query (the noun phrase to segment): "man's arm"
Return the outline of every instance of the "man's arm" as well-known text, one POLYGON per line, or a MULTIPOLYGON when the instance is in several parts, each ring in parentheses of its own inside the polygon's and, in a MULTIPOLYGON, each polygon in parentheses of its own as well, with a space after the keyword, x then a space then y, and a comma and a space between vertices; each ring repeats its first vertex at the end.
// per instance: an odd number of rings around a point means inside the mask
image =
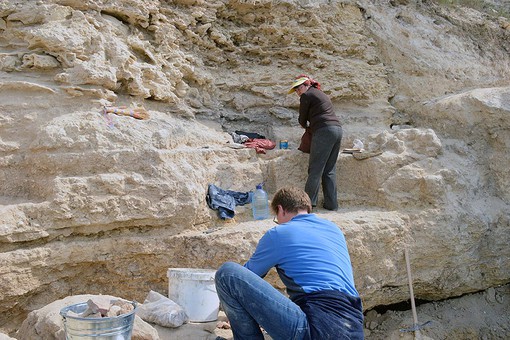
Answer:
POLYGON ((251 257, 243 266, 263 278, 271 268, 277 264, 279 259, 277 251, 277 246, 276 248, 271 233, 270 229, 260 240, 253 255, 251 257))

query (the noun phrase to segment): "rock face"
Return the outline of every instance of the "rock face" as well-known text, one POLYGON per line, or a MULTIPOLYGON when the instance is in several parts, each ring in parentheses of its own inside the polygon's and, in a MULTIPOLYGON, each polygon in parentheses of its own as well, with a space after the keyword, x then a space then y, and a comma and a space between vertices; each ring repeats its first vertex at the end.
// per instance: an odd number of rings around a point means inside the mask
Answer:
MULTIPOLYGON (((497 17, 469 8, 439 6, 429 1, 370 1, 238 0, 110 1, 38 0, 0 2, 0 331, 13 335, 30 312, 64 297, 79 294, 106 294, 139 301, 151 290, 166 293, 168 267, 217 267, 225 260, 242 262, 249 258, 263 232, 272 226, 270 221, 251 221, 250 206, 237 206, 235 221, 222 221, 206 204, 207 185, 212 183, 224 189, 246 192, 262 181, 270 195, 283 185, 304 185, 308 156, 296 150, 302 131, 297 122, 298 97, 285 95, 293 77, 303 72, 316 78, 331 97, 344 128, 343 146, 349 148, 359 138, 374 156, 363 160, 341 153, 338 164, 339 212, 318 214, 337 223, 345 233, 351 253, 357 287, 362 296, 365 309, 402 302, 409 298, 403 249, 409 248, 417 299, 439 300, 510 283, 510 176, 508 172, 510 139, 510 27, 506 16, 497 17), (271 150, 259 155, 252 148, 234 149, 229 132, 236 130, 259 132, 271 140, 288 139, 290 150, 271 150), (143 106, 151 113, 149 121, 102 113, 102 105, 143 106)), ((282 285, 273 273, 269 278, 280 289, 282 285)))

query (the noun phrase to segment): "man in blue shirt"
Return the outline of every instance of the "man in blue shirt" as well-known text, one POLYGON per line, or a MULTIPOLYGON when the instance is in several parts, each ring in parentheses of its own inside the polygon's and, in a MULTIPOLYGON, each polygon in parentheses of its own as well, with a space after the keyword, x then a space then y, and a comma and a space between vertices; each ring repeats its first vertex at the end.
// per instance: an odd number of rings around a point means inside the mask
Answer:
POLYGON ((224 263, 218 270, 215 279, 217 292, 223 308, 230 322, 235 340, 252 340, 264 339, 261 327, 275 340, 308 339, 318 340, 363 339, 363 319, 361 299, 355 287, 350 259, 344 235, 334 223, 311 214, 311 202, 309 196, 301 189, 290 187, 280 189, 274 196, 271 205, 279 225, 267 231, 260 240, 254 253, 244 266, 231 262, 224 263), (274 266, 286 287, 289 299, 262 278, 274 266))

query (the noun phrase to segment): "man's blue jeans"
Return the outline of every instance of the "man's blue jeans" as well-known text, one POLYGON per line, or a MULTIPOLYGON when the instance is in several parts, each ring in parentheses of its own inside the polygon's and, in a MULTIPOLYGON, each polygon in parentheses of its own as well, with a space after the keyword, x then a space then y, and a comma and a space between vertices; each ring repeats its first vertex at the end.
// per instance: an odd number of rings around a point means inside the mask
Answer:
POLYGON ((215 277, 216 289, 223 308, 230 322, 235 340, 264 340, 260 326, 275 340, 303 340, 309 338, 308 322, 305 314, 301 308, 257 275, 237 263, 227 262, 218 269, 215 277))

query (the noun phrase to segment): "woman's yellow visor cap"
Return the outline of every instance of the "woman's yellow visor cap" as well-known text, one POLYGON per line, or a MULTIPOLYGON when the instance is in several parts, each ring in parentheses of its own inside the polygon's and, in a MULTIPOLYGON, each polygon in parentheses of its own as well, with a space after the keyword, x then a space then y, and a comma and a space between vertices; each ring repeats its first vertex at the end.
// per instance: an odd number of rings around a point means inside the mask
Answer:
POLYGON ((296 79, 293 83, 289 91, 288 90, 288 94, 290 94, 294 92, 296 87, 302 84, 310 78, 305 77, 301 77, 301 78, 296 79))

